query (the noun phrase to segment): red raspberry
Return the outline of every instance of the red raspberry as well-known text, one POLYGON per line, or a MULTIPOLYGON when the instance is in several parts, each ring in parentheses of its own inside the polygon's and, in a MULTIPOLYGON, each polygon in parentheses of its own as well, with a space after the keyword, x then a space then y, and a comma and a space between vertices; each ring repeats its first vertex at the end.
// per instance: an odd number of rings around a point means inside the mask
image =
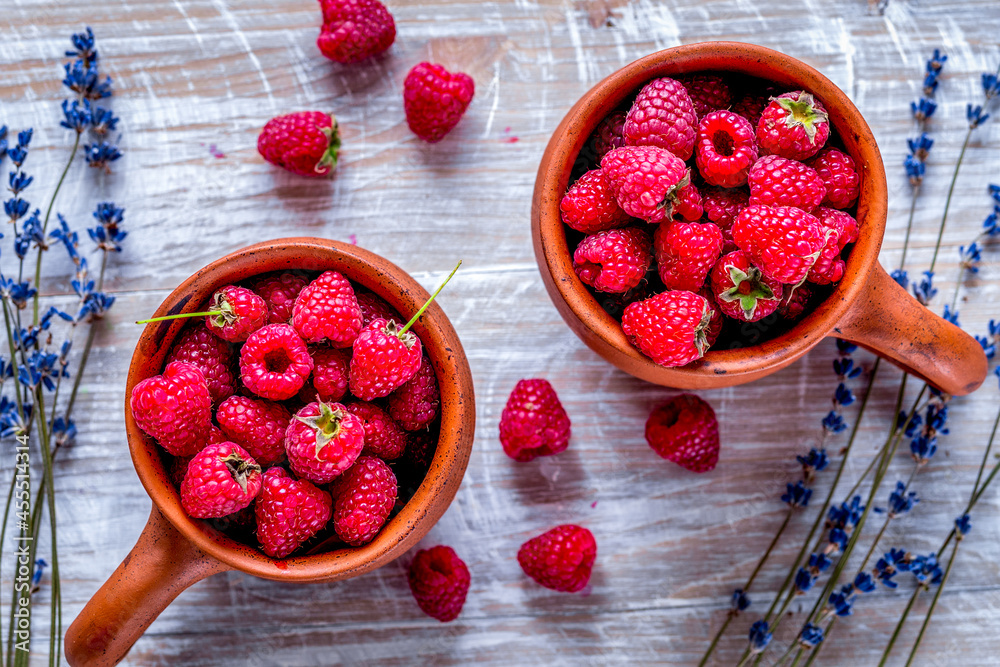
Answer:
POLYGON ((573 267, 582 282, 601 292, 621 293, 638 285, 645 276, 652 260, 650 239, 647 233, 637 228, 629 228, 622 230, 613 230, 598 232, 586 237, 575 250, 573 257, 573 267))
POLYGON ((422 140, 432 143, 439 142, 456 126, 464 114, 474 95, 474 80, 462 72, 452 73, 440 65, 424 62, 412 67, 404 82, 404 108, 408 126, 422 140))
POLYGON ((630 304, 625 308, 622 319, 622 329, 632 344, 657 364, 667 367, 682 366, 701 358, 707 349, 707 330, 710 325, 713 311, 706 298, 690 292, 677 290, 664 292, 648 299, 630 304))
POLYGON ((774 207, 751 204, 741 212, 732 229, 734 241, 747 255, 751 262, 759 268, 765 276, 786 284, 798 284, 805 279, 825 244, 822 228, 817 218, 795 207, 783 206, 774 207))
POLYGON ((622 209, 616 201, 614 193, 600 169, 594 169, 582 175, 569 189, 560 202, 561 220, 571 228, 586 234, 626 226, 631 220, 631 216, 622 209))
POLYGON ((435 454, 438 438, 437 434, 424 430, 408 433, 407 447, 404 456, 406 461, 415 472, 422 475, 428 470, 435 454))
POLYGON ((619 204, 629 215, 641 218, 651 223, 657 223, 672 218, 674 205, 678 198, 678 191, 690 182, 689 173, 683 161, 667 150, 653 146, 627 146, 610 151, 602 160, 601 168, 619 204))
POLYGON ((300 409, 292 418, 285 433, 284 444, 292 471, 300 477, 318 484, 328 483, 353 465, 363 450, 365 430, 363 421, 339 403, 312 402, 300 409))
POLYGON ((708 222, 704 223, 675 221, 662 223, 654 233, 653 244, 660 278, 668 290, 685 290, 695 293, 704 285, 710 270, 722 253, 723 235, 716 224, 708 222))
POLYGON ((345 542, 353 546, 358 546, 368 543, 378 534, 395 504, 397 496, 397 483, 395 475, 386 463, 374 456, 361 456, 352 467, 343 474, 331 488, 334 499, 334 525, 337 535, 345 542))
POLYGON ((779 306, 783 291, 782 284, 762 275, 759 269, 751 264, 745 253, 737 249, 719 259, 711 273, 711 290, 721 311, 726 315, 735 319, 750 322, 759 320, 773 313, 779 306))
POLYGON ((336 347, 347 347, 351 345, 362 327, 362 315, 352 286, 344 276, 335 271, 326 271, 301 290, 294 303, 291 323, 305 342, 314 343, 327 339, 336 347))
POLYGON ((802 91, 794 91, 774 97, 763 112, 756 129, 757 139, 762 152, 779 155, 786 158, 796 160, 804 160, 816 154, 824 145, 830 134, 828 115, 823 105, 809 93, 802 91))
POLYGON ((252 290, 264 300, 268 313, 267 323, 289 323, 291 319, 293 306, 298 295, 309 281, 300 275, 288 272, 273 273, 256 280, 252 285, 252 290))
POLYGON ((709 348, 715 344, 720 334, 725 323, 725 318, 710 288, 707 284, 699 290, 698 294, 707 300, 711 309, 711 313, 709 322, 705 329, 705 337, 706 347, 709 348))
POLYGON ((561 592, 578 592, 586 586, 590 578, 597 551, 597 546, 593 534, 587 529, 580 526, 567 524, 558 526, 524 543, 518 551, 517 558, 522 570, 531 578, 544 587, 561 592))
POLYGON ((731 92, 723 77, 711 74, 697 74, 679 77, 679 81, 683 84, 691 99, 699 120, 714 110, 728 109, 732 100, 731 92))
POLYGON ((264 127, 258 138, 257 147, 259 154, 269 162, 300 176, 319 177, 330 175, 336 165, 341 142, 336 120, 329 114, 317 111, 288 114, 271 119, 264 127))
POLYGON ((720 448, 719 427, 714 411, 710 405, 698 396, 691 394, 680 394, 652 411, 646 423, 645 436, 651 448, 660 456, 671 461, 692 472, 700 473, 712 470, 717 465, 720 448))
POLYGON ((389 415, 405 430, 414 431, 424 429, 436 418, 440 407, 440 395, 438 383, 433 366, 425 355, 415 376, 388 395, 387 403, 389 415))
POLYGON ((261 467, 242 447, 232 442, 209 445, 191 459, 180 488, 182 505, 189 516, 196 518, 215 518, 230 515, 250 505, 261 489, 261 467))
POLYGON ((283 558, 289 555, 326 525, 332 515, 332 502, 329 494, 305 480, 294 480, 282 467, 272 467, 264 473, 260 494, 255 507, 258 539, 265 554, 273 558, 283 558))
POLYGON ((499 427, 500 440, 505 453, 517 462, 528 462, 539 456, 547 456, 560 453, 568 447, 571 434, 570 420, 551 384, 545 379, 522 379, 516 385, 509 397, 501 416, 499 427))
POLYGON ((825 187, 818 174, 814 170, 802 163, 775 155, 767 155, 757 160, 750 170, 748 180, 750 191, 750 204, 760 204, 770 206, 793 206, 808 213, 817 207, 825 195, 825 187))
POLYGON ((388 322, 383 319, 375 319, 363 329, 353 344, 353 355, 351 359, 349 384, 351 393, 358 398, 368 401, 387 395, 411 379, 417 372, 421 364, 422 348, 419 338, 410 331, 402 331, 395 322, 388 322))
POLYGON ((396 310, 380 297, 370 292, 364 292, 356 294, 357 302, 362 314, 362 327, 366 326, 374 319, 381 318, 387 321, 393 320, 400 324, 404 321, 396 310))
POLYGON ((689 94, 682 84, 676 80, 664 77, 649 82, 640 91, 627 115, 623 130, 626 146, 653 146, 665 149, 683 160, 689 159, 693 152, 697 129, 697 115, 689 94))
POLYGON ((807 162, 808 166, 815 170, 825 185, 826 191, 822 204, 837 209, 843 209, 850 208, 857 200, 860 190, 860 177, 857 172, 854 160, 851 156, 835 148, 827 147, 822 150, 814 157, 807 162))
MULTIPOLYGON (((172 457, 167 467, 167 472, 171 482, 179 489, 186 474, 188 465, 195 455, 188 455, 190 456, 172 457)), ((228 441, 224 433, 217 427, 212 424, 207 441, 198 449, 200 451, 209 445, 221 444, 228 441)))
POLYGON ((726 189, 714 187, 702 188, 703 205, 706 218, 717 225, 722 233, 724 242, 723 247, 723 253, 737 248, 732 239, 731 228, 738 216, 739 212, 749 204, 749 192, 744 189, 726 189))
POLYGON ((623 130, 626 118, 626 112, 617 111, 603 119, 596 129, 593 136, 593 145, 599 161, 606 154, 615 148, 619 148, 625 145, 623 130))
POLYGON ((320 0, 323 17, 323 23, 317 45, 322 54, 333 61, 345 64, 355 63, 386 51, 394 42, 396 31, 393 17, 382 3, 377 0, 320 0))
POLYGON ((179 361, 195 365, 205 377, 214 405, 235 394, 236 378, 234 371, 234 353, 231 345, 213 334, 204 326, 200 324, 185 330, 174 345, 167 358, 167 363, 179 361))
POLYGON ((303 387, 313 368, 313 362, 305 343, 289 324, 269 324, 250 335, 240 352, 240 362, 241 378, 245 387, 258 396, 271 400, 285 400, 291 398, 303 387))
POLYGON ((265 324, 267 316, 267 307, 262 298, 245 287, 227 286, 215 292, 208 307, 208 311, 215 311, 219 313, 206 316, 206 326, 210 332, 228 342, 243 342, 254 332, 265 324))
POLYGON ((265 468, 280 462, 285 457, 284 436, 292 415, 282 404, 239 396, 231 396, 219 406, 216 417, 227 439, 240 445, 246 450, 265 468))
POLYGON ((674 203, 672 212, 675 219, 681 219, 689 221, 695 221, 700 220, 703 214, 703 208, 701 195, 698 189, 690 179, 690 171, 688 171, 688 182, 682 186, 678 188, 676 201, 674 203))
POLYGON ((858 222, 854 217, 844 211, 836 209, 820 206, 811 213, 823 223, 830 225, 834 225, 840 230, 839 235, 838 247, 841 251, 849 244, 857 241, 859 233, 858 222), (835 222, 827 222, 828 219, 835 219, 835 222))
POLYGON ((819 284, 837 283, 843 276, 846 266, 840 254, 847 243, 856 240, 857 232, 856 220, 848 214, 838 210, 824 207, 818 207, 815 212, 825 243, 807 278, 811 282, 819 284))
POLYGON ((747 94, 732 104, 730 110, 748 120, 753 128, 757 127, 763 112, 769 103, 769 95, 747 94))
POLYGON ((776 312, 781 318, 793 321, 799 319, 804 313, 813 294, 813 290, 807 285, 802 285, 793 290, 780 304, 776 312))
POLYGON ((354 402, 347 405, 347 410, 359 418, 363 424, 364 434, 364 453, 376 456, 386 461, 398 459, 404 453, 407 443, 407 436, 403 430, 390 416, 387 412, 375 404, 367 402, 354 402))
POLYGON ((741 116, 727 111, 715 111, 704 116, 700 122, 696 147, 696 162, 701 175, 709 184, 730 188, 746 184, 748 172, 758 157, 758 151, 752 125, 741 116))
POLYGON ((470 574, 466 565, 451 547, 440 545, 427 550, 418 551, 409 568, 408 579, 410 589, 420 609, 426 614, 442 622, 453 621, 459 614, 464 604, 470 585, 470 574))
POLYGON ((138 426, 174 456, 189 456, 197 453, 203 446, 208 436, 211 425, 211 396, 204 375, 195 365, 178 361, 166 364, 163 374, 145 379, 137 384, 131 392, 130 405, 132 416, 138 426))
POLYGON ((306 394, 309 401, 314 400, 317 395, 322 402, 339 401, 347 392, 349 377, 350 350, 334 348, 310 346, 310 354, 314 362, 312 382, 305 385, 302 391, 306 394))

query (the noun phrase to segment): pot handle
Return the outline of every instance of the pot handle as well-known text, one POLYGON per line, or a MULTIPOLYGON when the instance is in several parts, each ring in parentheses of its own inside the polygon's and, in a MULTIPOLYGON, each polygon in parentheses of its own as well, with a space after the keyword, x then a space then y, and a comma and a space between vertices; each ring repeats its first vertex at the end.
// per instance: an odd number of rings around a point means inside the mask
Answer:
POLYGON ((860 345, 899 366, 909 373, 953 396, 961 396, 972 392, 982 384, 988 371, 988 362, 981 346, 972 336, 928 310, 887 274, 881 266, 876 266, 869 276, 864 289, 839 325, 834 330, 838 336, 860 345))
POLYGON ((232 568, 205 553, 184 537, 162 514, 154 504, 148 521, 135 546, 104 585, 94 595, 67 630, 65 638, 66 661, 73 666, 102 667, 114 665, 122 660, 134 644, 156 618, 182 591, 203 578, 232 568))

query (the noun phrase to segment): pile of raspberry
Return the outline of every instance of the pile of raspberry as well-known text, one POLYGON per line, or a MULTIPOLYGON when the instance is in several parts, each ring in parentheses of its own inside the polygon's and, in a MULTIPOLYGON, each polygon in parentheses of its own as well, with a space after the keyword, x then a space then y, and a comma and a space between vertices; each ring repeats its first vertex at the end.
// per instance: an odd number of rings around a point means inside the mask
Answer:
POLYGON ((339 272, 312 273, 288 271, 257 276, 246 285, 228 285, 218 290, 200 310, 212 313, 193 322, 177 337, 162 373, 136 384, 129 401, 135 423, 163 448, 165 464, 186 512, 275 558, 366 544, 376 536, 390 516, 403 507, 424 478, 438 441, 439 382, 416 334, 404 330, 405 320, 379 296, 358 289, 339 272))
POLYGON ((745 324, 762 320, 769 338, 786 329, 821 300, 844 275, 846 257, 858 236, 858 224, 851 212, 859 196, 860 178, 855 160, 839 146, 822 103, 805 90, 781 91, 768 81, 702 73, 682 77, 653 79, 642 88, 628 109, 614 112, 600 123, 581 155, 589 168, 573 182, 559 204, 576 273, 607 311, 620 319, 623 331, 635 347, 662 367, 682 366, 700 360, 712 345, 739 347, 763 338, 757 330, 749 340, 745 324))

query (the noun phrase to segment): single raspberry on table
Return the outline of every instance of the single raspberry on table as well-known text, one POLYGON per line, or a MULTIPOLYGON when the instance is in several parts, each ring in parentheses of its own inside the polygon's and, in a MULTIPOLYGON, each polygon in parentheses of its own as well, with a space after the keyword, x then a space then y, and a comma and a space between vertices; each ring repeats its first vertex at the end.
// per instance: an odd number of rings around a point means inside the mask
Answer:
POLYGON ((284 445, 291 469, 298 476, 317 484, 328 483, 353 465, 360 455, 364 446, 365 427, 362 420, 339 403, 312 402, 297 411, 290 421, 285 433, 284 445))
POLYGON ((743 117, 750 123, 753 128, 757 127, 764 110, 769 103, 769 95, 765 94, 756 94, 746 93, 730 106, 731 111, 743 117))
POLYGON ((709 273, 722 252, 723 236, 718 226, 710 222, 701 223, 697 222, 668 221, 660 224, 653 235, 653 246, 659 275, 665 287, 669 290, 685 290, 696 293, 705 283, 709 273))
POLYGON ((175 361, 167 364, 162 375, 146 378, 134 386, 130 398, 130 410, 137 425, 171 454, 178 457, 194 455, 203 448, 210 431, 212 398, 205 378, 199 367, 189 363, 175 361))
POLYGON ((690 179, 690 169, 688 173, 687 183, 678 188, 676 195, 676 199, 673 204, 672 214, 675 219, 681 219, 689 221, 695 221, 700 220, 703 214, 702 198, 698 189, 690 179))
POLYGON ((393 44, 396 34, 394 19, 384 5, 377 0, 320 0, 323 17, 323 24, 316 44, 323 55, 333 61, 345 64, 355 63, 386 51, 393 44))
POLYGON ((397 499, 397 481, 395 475, 386 463, 374 456, 363 456, 340 477, 331 488, 334 500, 333 522, 337 534, 345 543, 358 547, 369 542, 380 532, 397 499))
POLYGON ((522 570, 537 583, 552 590, 563 592, 578 592, 586 586, 590 578, 597 551, 596 541, 590 530, 577 525, 566 524, 557 526, 546 532, 525 542, 518 551, 517 558, 522 570))
POLYGON ((622 111, 617 111, 604 118, 594 131, 593 140, 593 146, 599 160, 611 150, 625 146, 623 131, 626 118, 626 113, 622 111))
POLYGON ((318 111, 310 111, 282 115, 268 121, 258 138, 257 147, 259 153, 267 161, 299 176, 320 177, 331 175, 336 166, 341 143, 337 121, 329 114, 318 111))
POLYGON ((696 147, 696 161, 700 174, 709 184, 728 188, 737 187, 746 184, 750 167, 757 161, 758 151, 753 127, 742 116, 723 110, 709 113, 703 117, 699 125, 698 136, 696 147))
POLYGON ((259 496, 255 505, 257 535, 265 554, 273 558, 283 558, 289 555, 326 525, 332 514, 332 503, 330 495, 307 481, 293 479, 282 467, 272 467, 264 473, 259 496))
POLYGON ((787 206, 766 206, 753 204, 742 210, 732 228, 733 238, 738 247, 746 253, 751 262, 759 268, 765 276, 785 284, 799 284, 806 278, 825 244, 821 224, 817 218, 795 207, 787 206))
POLYGON ((313 362, 306 345, 292 326, 285 324, 271 324, 263 327, 252 334, 240 350, 240 362, 241 378, 245 387, 258 396, 271 400, 286 400, 296 395, 304 385, 313 369, 313 362))
POLYGON ((409 567, 408 576, 409 587, 420 609, 426 614, 442 622, 453 621, 459 614, 464 604, 470 585, 470 574, 467 566, 451 547, 439 545, 429 549, 418 551, 409 567))
POLYGON ((808 213, 818 206, 826 194, 825 186, 816 171, 800 162, 775 155, 767 155, 756 161, 749 171, 748 181, 750 192, 750 204, 760 204, 770 206, 794 206, 808 213))
POLYGON ((711 272, 711 290, 721 311, 726 315, 735 319, 747 322, 757 321, 773 313, 779 306, 783 293, 782 283, 764 276, 757 267, 753 266, 744 252, 737 250, 720 258, 711 272))
POLYGON ((236 379, 234 364, 235 357, 232 345, 228 342, 211 333, 204 325, 200 324, 186 329, 180 336, 167 357, 167 363, 179 361, 197 366, 204 376, 214 404, 218 404, 235 393, 236 379))
POLYGON ((641 89, 627 115, 623 128, 623 134, 626 146, 654 146, 668 150, 682 160, 688 160, 693 152, 697 131, 697 115, 692 101, 683 84, 676 80, 665 77, 650 81, 641 89))
POLYGON ((362 326, 366 326, 374 319, 385 319, 386 321, 393 320, 401 323, 403 319, 397 311, 382 298, 370 292, 361 292, 356 294, 357 302, 362 314, 362 326))
POLYGON ((638 285, 645 276, 652 261, 651 242, 649 235, 643 230, 636 228, 627 228, 622 230, 611 230, 599 232, 586 237, 577 247, 573 256, 573 267, 582 282, 601 292, 622 293, 638 285))
POLYGON ((711 323, 713 310, 706 298, 688 291, 675 290, 661 293, 648 299, 630 304, 625 309, 622 319, 622 329, 634 346, 659 365, 667 367, 682 366, 701 358, 708 349, 707 331, 711 323))
POLYGON ((362 325, 362 314, 353 289, 349 281, 337 271, 326 271, 301 290, 293 305, 291 324, 302 338, 309 343, 316 343, 327 339, 334 347, 349 347, 360 332, 362 325))
POLYGON ((651 448, 661 457, 671 461, 692 472, 701 473, 713 470, 718 461, 720 447, 719 428, 715 414, 710 404, 694 394, 680 394, 652 411, 646 423, 645 436, 651 448))
POLYGON ((702 197, 705 217, 719 227, 724 239, 723 253, 737 248, 732 239, 731 228, 738 216, 739 212, 749 204, 749 192, 743 188, 728 188, 708 187, 702 189, 702 197))
POLYGON ((364 436, 364 453, 376 456, 386 461, 391 461, 397 459, 403 455, 407 444, 407 434, 390 416, 387 412, 380 407, 370 402, 359 401, 350 403, 346 406, 347 410, 359 418, 363 424, 364 436))
POLYGON ((798 319, 804 314, 809 302, 813 295, 813 290, 807 285, 801 285, 795 289, 782 300, 776 312, 781 318, 793 321, 798 319))
POLYGON ((621 208, 615 198, 614 192, 608 183, 603 172, 599 168, 584 173, 568 190, 560 202, 561 220, 571 228, 587 234, 625 226, 631 222, 632 217, 621 208))
POLYGON ((419 369, 413 377, 390 394, 387 399, 387 408, 391 417, 406 431, 418 431, 426 428, 437 417, 440 407, 440 393, 436 375, 431 361, 424 355, 419 369))
POLYGON ((641 218, 651 223, 657 223, 672 218, 675 203, 678 199, 680 190, 690 183, 689 171, 683 161, 668 150, 654 146, 627 146, 610 151, 602 160, 601 168, 619 205, 631 216, 641 218))
POLYGON ((240 396, 232 396, 224 401, 217 410, 216 417, 222 431, 230 441, 238 444, 251 454, 260 465, 266 468, 279 462, 285 457, 284 438, 291 416, 287 408, 279 403, 240 396))
POLYGON ((311 383, 306 383, 301 392, 307 402, 315 400, 318 395, 320 400, 328 402, 340 400, 347 392, 349 379, 349 366, 351 353, 349 349, 309 346, 309 352, 314 364, 311 383))
POLYGON ((509 397, 501 416, 499 425, 500 441, 505 453, 517 462, 528 462, 539 456, 547 456, 560 453, 568 447, 571 434, 571 422, 551 384, 545 379, 522 379, 516 385, 509 397))
POLYGON ((263 299, 266 305, 268 314, 267 323, 289 323, 291 319, 293 306, 298 295, 309 282, 305 277, 291 272, 282 272, 269 274, 254 281, 250 288, 263 299))
POLYGON ((408 125, 413 133, 423 140, 432 143, 440 141, 459 123, 474 95, 474 80, 466 74, 460 72, 452 73, 439 64, 423 62, 411 68, 404 82, 404 109, 408 125))
POLYGON ((794 91, 774 97, 763 111, 756 129, 757 139, 762 152, 776 155, 795 160, 804 160, 814 155, 825 145, 830 133, 828 114, 820 101, 815 99, 812 94, 802 91, 794 91))
POLYGON ((853 217, 842 211, 825 207, 819 207, 814 212, 816 218, 819 222, 821 233, 825 241, 823 248, 814 263, 807 277, 808 281, 819 284, 829 284, 839 282, 843 276, 846 268, 845 261, 839 256, 846 244, 857 239, 857 224, 853 217))
POLYGON ((194 518, 215 518, 229 515, 250 505, 261 489, 261 466, 241 447, 231 441, 207 446, 190 460, 180 489, 182 505, 188 515, 194 518))
POLYGON ((857 200, 860 190, 860 177, 857 171, 855 163, 851 156, 835 148, 825 147, 805 164, 816 171, 825 186, 826 192, 822 204, 836 209, 843 209, 850 208, 857 200))
POLYGON ((267 321, 267 307, 262 298, 247 288, 229 285, 222 288, 214 293, 207 309, 215 314, 207 315, 205 321, 207 330, 224 340, 231 342, 243 342, 255 331, 262 327, 267 321))
POLYGON ((679 77, 679 81, 683 84, 691 99, 699 119, 716 110, 728 109, 732 100, 732 95, 728 85, 722 76, 711 74, 697 74, 679 77))

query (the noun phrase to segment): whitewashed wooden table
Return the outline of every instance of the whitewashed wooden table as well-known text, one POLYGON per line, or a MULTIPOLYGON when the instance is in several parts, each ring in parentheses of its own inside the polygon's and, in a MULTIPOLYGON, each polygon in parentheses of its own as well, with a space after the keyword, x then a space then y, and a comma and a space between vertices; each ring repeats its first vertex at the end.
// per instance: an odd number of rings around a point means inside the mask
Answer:
MULTIPOLYGON (((67 151, 67 133, 58 127, 62 54, 69 34, 92 25, 105 69, 114 77, 124 156, 109 178, 82 168, 72 171, 57 208, 82 228, 96 200, 109 198, 126 207, 127 246, 107 274, 118 301, 101 330, 75 415, 81 435, 56 470, 66 625, 130 550, 151 509, 125 446, 122 410, 126 369, 140 328, 130 322, 153 311, 165 294, 200 266, 249 242, 297 234, 349 240, 392 259, 430 288, 460 256, 466 265, 439 300, 462 337, 476 382, 478 427, 472 460, 455 502, 422 544, 452 544, 470 566, 473 584, 460 619, 444 626, 419 612, 405 582, 406 558, 353 581, 314 585, 283 585, 232 572, 213 577, 184 592, 151 627, 126 659, 130 665, 693 664, 725 616, 730 591, 746 578, 782 518, 782 486, 799 475, 793 457, 815 442, 833 389, 831 340, 789 368, 753 385, 702 393, 720 415, 723 451, 716 471, 694 476, 654 456, 641 435, 648 410, 673 392, 632 379, 603 362, 566 329, 542 287, 529 240, 529 201, 538 162, 551 131, 578 96, 611 71, 659 48, 705 40, 742 40, 777 48, 818 68, 847 92, 868 120, 881 146, 889 174, 890 220, 881 261, 891 268, 898 259, 910 190, 900 169, 924 60, 936 46, 949 53, 932 130, 936 141, 913 233, 911 276, 928 264, 950 172, 965 131, 964 104, 979 95, 979 72, 997 67, 1000 6, 993 0, 889 2, 882 16, 864 1, 676 0, 665 2, 389 2, 399 28, 396 42, 386 56, 350 68, 325 61, 315 47, 319 13, 313 0, 116 0, 82 3, 11 0, 0 14, 0 123, 36 129, 29 166, 36 200, 50 191, 67 151), (258 130, 274 114, 313 108, 334 112, 342 126, 345 147, 335 180, 319 182, 293 177, 266 165, 254 150, 258 130), (573 421, 573 443, 563 455, 518 465, 503 455, 497 437, 498 416, 515 381, 532 375, 551 379, 573 421), (423 145, 405 127, 401 83, 412 64, 427 59, 458 67, 476 78, 476 97, 460 126, 438 145, 423 145), (563 595, 543 589, 522 576, 514 556, 523 540, 564 521, 581 523, 595 532, 600 548, 590 595, 563 595)), ((992 491, 980 505, 918 663, 992 665, 1000 648, 1000 502, 992 491)), ((926 552, 937 547, 965 501, 998 401, 992 378, 980 392, 953 403, 951 433, 915 485, 923 500, 911 514, 893 524, 883 543, 926 552)), ((968 243, 989 210, 985 185, 1000 178, 1000 125, 992 121, 977 131, 958 184, 938 274, 942 294, 951 294, 958 245, 968 243)), ((905 601, 904 593, 880 591, 861 600, 821 655, 823 664, 874 664, 905 601)), ((718 664, 732 664, 745 645, 745 632, 780 582, 799 541, 786 539, 755 585, 755 604, 720 644, 718 664)), ((890 418, 899 372, 890 368, 878 380, 847 477, 852 480, 869 463, 890 418)), ((965 286, 961 322, 976 334, 1000 311, 1000 257, 990 249, 979 277, 965 286)), ((48 588, 36 604, 36 660, 44 661, 48 588)), ((68 291, 68 274, 52 273, 42 287, 57 303, 68 291)), ((787 643, 803 612, 798 603, 776 642, 787 643)), ((909 458, 901 452, 889 476, 908 474, 909 458)), ((901 645, 908 646, 918 624, 910 622, 901 645)))

